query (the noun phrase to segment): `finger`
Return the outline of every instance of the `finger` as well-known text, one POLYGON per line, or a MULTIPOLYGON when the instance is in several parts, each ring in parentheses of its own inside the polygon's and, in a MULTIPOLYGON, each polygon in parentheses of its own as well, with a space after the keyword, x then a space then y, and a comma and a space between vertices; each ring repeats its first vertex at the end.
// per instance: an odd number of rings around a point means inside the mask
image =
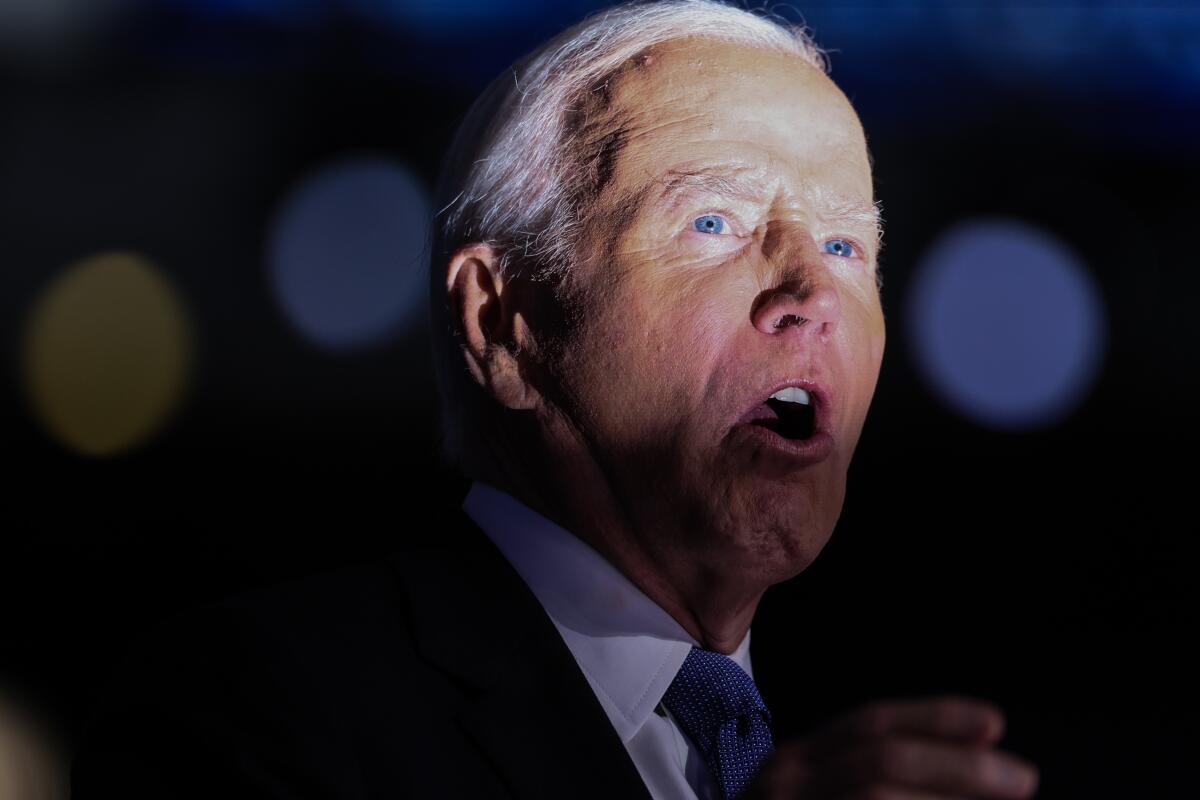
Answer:
MULTIPOLYGON (((763 765, 758 775, 743 797, 749 800, 792 800, 797 797, 806 800, 850 800, 868 790, 863 784, 869 777, 859 762, 846 758, 847 753, 842 753, 838 763, 816 762, 807 758, 801 743, 794 740, 781 744, 763 765)), ((870 792, 878 793, 883 790, 882 786, 870 787, 870 792)), ((895 791, 905 792, 910 790, 903 787, 890 787, 895 791)))
POLYGON ((993 744, 1002 737, 1005 726, 1004 714, 994 705, 985 701, 959 696, 950 695, 935 698, 872 703, 836 720, 824 729, 808 739, 804 749, 818 752, 844 749, 849 742, 876 739, 894 735, 947 739, 964 743, 993 744))
POLYGON ((1037 768, 1019 757, 992 749, 942 743, 919 739, 890 737, 852 750, 827 766, 828 772, 822 778, 843 786, 870 785, 893 786, 945 795, 955 795, 992 800, 1021 800, 1032 796, 1038 781, 1037 768))
POLYGON ((934 794, 901 786, 878 784, 856 787, 846 785, 836 786, 819 779, 809 765, 777 752, 767 763, 754 782, 742 796, 743 800, 845 800, 969 800, 964 797, 951 797, 944 794, 934 794))
POLYGON ((743 796, 747 800, 792 800, 792 798, 807 797, 810 773, 809 765, 785 752, 777 751, 766 762, 756 778, 743 796))

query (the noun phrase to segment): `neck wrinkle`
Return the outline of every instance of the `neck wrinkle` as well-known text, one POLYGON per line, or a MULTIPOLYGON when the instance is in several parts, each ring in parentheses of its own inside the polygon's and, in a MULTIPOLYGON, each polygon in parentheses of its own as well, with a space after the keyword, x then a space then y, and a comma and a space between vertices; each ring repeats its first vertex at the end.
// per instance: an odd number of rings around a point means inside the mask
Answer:
POLYGON ((502 431, 488 440, 490 468, 476 477, 507 493, 591 546, 656 604, 672 617, 703 648, 730 656, 743 642, 765 588, 745 587, 723 580, 714 572, 692 564, 683 574, 675 574, 670 565, 689 566, 686 554, 674 559, 669 552, 654 552, 634 534, 635 526, 625 507, 614 494, 602 465, 590 462, 599 479, 591 492, 581 491, 569 478, 574 472, 569 465, 557 465, 538 447, 519 447, 516 439, 502 431), (527 477, 536 474, 551 476, 548 482, 540 483, 527 477))

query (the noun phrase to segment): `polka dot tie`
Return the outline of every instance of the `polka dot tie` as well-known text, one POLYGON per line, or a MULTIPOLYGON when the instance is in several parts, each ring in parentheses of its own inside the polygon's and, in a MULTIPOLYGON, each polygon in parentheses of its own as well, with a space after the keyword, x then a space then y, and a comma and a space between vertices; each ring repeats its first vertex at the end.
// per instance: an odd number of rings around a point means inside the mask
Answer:
POLYGON ((663 703, 696 745, 727 800, 740 794, 750 782, 774 747, 769 725, 770 715, 751 677, 732 659, 716 652, 693 647, 664 696, 663 703))

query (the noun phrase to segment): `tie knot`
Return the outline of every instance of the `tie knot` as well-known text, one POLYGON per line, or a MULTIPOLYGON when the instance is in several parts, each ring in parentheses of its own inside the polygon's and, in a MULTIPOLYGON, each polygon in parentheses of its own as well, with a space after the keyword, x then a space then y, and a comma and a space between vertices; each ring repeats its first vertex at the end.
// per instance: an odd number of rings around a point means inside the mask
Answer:
POLYGON ((718 724, 757 711, 769 718, 769 714, 753 680, 732 658, 716 652, 693 647, 679 670, 664 699, 669 707, 677 703, 711 719, 718 724))
POLYGON ((693 646, 662 701, 694 742, 722 788, 725 797, 730 798, 741 792, 773 749, 773 744, 769 728, 770 715, 752 678, 732 658, 693 646))

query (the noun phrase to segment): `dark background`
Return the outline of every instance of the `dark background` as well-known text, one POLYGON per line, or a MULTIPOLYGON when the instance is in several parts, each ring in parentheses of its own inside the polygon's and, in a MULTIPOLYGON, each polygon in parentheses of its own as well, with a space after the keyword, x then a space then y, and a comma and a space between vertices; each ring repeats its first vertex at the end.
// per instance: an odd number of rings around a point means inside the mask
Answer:
MULTIPOLYGON (((1195 221, 1200 215, 1200 14, 1191 3, 871 3, 801 6, 868 131, 887 223, 884 297, 890 340, 878 391, 851 473, 846 510, 831 543, 810 571, 769 593, 754 627, 756 673, 777 688, 783 733, 793 733, 866 699, 954 691, 992 698, 1009 713, 1009 746, 1042 766, 1042 798, 1175 797, 1192 792, 1197 621, 1193 396, 1198 368, 1192 308, 1200 294, 1195 221), (1083 258, 1104 302, 1107 340, 1100 371, 1074 411, 1053 423, 1017 430, 985 426, 951 406, 925 381, 907 337, 906 295, 925 248, 950 225, 982 214, 1023 219, 1055 234, 1083 258)), ((108 673, 134 636, 190 603, 384 552, 414 528, 433 524, 466 488, 434 458, 434 393, 419 316, 361 347, 321 347, 289 321, 266 274, 266 244, 282 201, 312 169, 358 154, 395 159, 431 187, 447 140, 477 91, 511 61, 599 3, 163 2, 64 5, 61 19, 4 6, 0 90, 0 413, 6 466, 0 578, 0 679, 36 706, 69 747, 108 673), (185 402, 155 435, 107 458, 80 456, 42 427, 22 382, 20 341, 28 312, 54 277, 89 254, 128 249, 148 255, 180 292, 194 325, 198 353, 185 402)))

